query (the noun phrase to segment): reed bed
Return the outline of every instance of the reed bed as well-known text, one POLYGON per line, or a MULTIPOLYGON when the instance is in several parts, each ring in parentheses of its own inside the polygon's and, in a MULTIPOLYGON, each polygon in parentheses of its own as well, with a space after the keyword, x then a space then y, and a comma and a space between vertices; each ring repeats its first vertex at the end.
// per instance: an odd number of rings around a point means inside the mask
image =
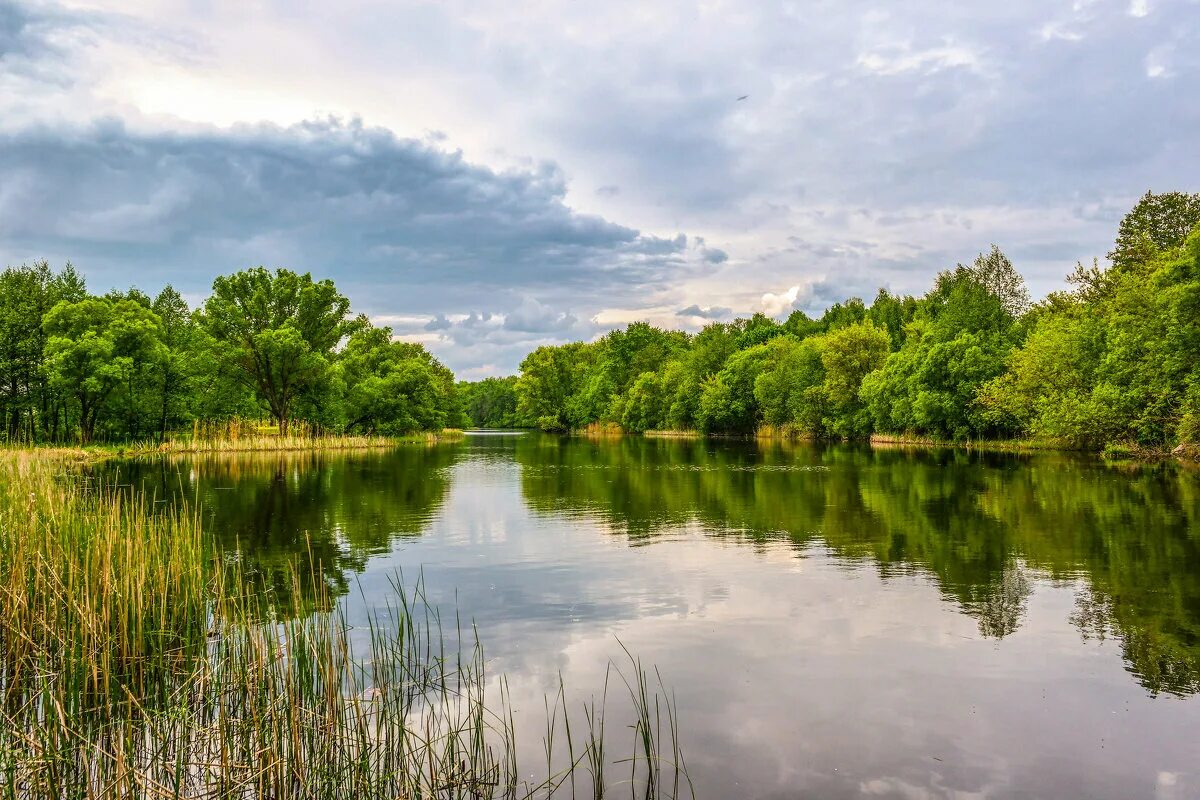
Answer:
POLYGON ((774 440, 805 441, 812 441, 818 439, 813 433, 794 423, 785 423, 779 425, 763 424, 756 429, 755 438, 759 439, 774 440))
POLYGON ((876 448, 948 448, 1002 452, 1024 452, 1047 451, 1063 452, 1076 451, 1082 449, 1063 440, 1051 439, 1006 439, 993 440, 981 439, 949 440, 912 434, 874 433, 869 438, 869 443, 876 448))
MULTIPOLYGON (((631 655, 627 671, 616 671, 627 689, 635 746, 629 758, 612 760, 605 738, 607 691, 573 715, 562 687, 545 719, 543 775, 535 781, 517 756, 516 726, 503 677, 491 677, 474 629, 443 628, 438 609, 427 601, 421 583, 408 590, 397 578, 391 599, 354 626, 341 609, 306 616, 278 606, 276 597, 250 594, 233 564, 222 564, 211 550, 194 514, 153 512, 145 503, 81 484, 59 460, 0 452, 0 795, 11 798, 529 798, 554 796, 676 798, 693 793, 678 746, 678 716, 674 702, 631 655)), ((316 575, 293 570, 294 598, 303 580, 323 588, 316 575)))
POLYGON ((618 423, 612 422, 601 422, 597 421, 591 423, 573 432, 577 435, 595 439, 612 438, 618 438, 625 435, 625 431, 618 423))
POLYGON ((667 430, 648 430, 643 432, 643 436, 651 438, 703 439, 703 434, 695 430, 667 430))

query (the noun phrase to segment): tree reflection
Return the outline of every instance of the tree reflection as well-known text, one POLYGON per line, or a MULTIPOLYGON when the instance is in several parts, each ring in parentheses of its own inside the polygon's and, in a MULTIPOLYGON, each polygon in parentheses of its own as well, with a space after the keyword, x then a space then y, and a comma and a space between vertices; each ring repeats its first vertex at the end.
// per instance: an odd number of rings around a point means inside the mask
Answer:
POLYGON ((370 555, 386 552, 397 537, 419 536, 442 505, 449 485, 449 468, 457 460, 457 447, 412 445, 389 451, 348 453, 324 452, 264 452, 161 460, 152 464, 137 463, 120 465, 121 480, 159 499, 180 500, 199 510, 231 573, 240 575, 242 589, 273 600, 272 614, 309 613, 347 593, 351 574, 362 571, 370 555), (293 582, 297 567, 300 575, 315 575, 319 580, 293 582))
POLYGON ((1185 695, 1200 691, 1200 478, 1172 464, 1128 471, 1064 454, 1023 455, 769 443, 744 444, 628 437, 615 441, 526 437, 514 444, 513 453, 522 466, 522 490, 528 505, 539 513, 592 516, 630 537, 641 539, 691 523, 700 523, 708 534, 753 543, 785 539, 799 550, 821 546, 841 558, 874 563, 884 577, 917 571, 931 575, 945 596, 975 618, 984 637, 1004 637, 1016 631, 1022 622, 1032 574, 1058 580, 1082 580, 1080 610, 1073 618, 1084 636, 1117 636, 1129 670, 1149 692, 1185 695))

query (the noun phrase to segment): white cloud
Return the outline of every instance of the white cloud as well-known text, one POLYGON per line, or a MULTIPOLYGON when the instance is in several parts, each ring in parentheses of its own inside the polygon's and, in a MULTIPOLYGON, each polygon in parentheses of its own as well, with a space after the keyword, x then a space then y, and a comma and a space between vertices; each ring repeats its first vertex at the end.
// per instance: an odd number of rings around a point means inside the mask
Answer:
POLYGON ((963 45, 949 44, 923 49, 915 50, 906 42, 859 55, 857 63, 868 71, 882 75, 895 75, 907 72, 923 72, 928 73, 958 67, 976 69, 980 66, 978 54, 972 49, 963 45))
POLYGON ((769 292, 762 295, 761 304, 764 313, 771 317, 778 317, 787 315, 806 299, 801 293, 801 284, 795 284, 779 295, 769 292))

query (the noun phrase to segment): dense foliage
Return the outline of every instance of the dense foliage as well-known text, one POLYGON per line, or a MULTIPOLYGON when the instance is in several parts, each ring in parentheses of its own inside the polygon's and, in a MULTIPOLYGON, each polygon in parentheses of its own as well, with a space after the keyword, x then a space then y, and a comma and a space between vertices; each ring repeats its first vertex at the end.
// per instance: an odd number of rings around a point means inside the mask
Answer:
POLYGON ((912 434, 953 440, 1037 436, 1084 448, 1121 440, 1156 448, 1200 440, 1200 194, 1146 194, 1122 221, 1109 268, 1079 266, 1070 279, 1075 287, 1032 306, 1023 278, 995 245, 972 262, 940 273, 924 298, 896 297, 882 289, 870 305, 856 298, 832 306, 817 320, 796 310, 784 323, 762 316, 709 325, 695 335, 661 330, 641 322, 592 342, 540 347, 523 359, 519 379, 469 387, 474 424, 528 424, 547 430, 581 429, 594 423, 614 423, 631 432, 666 429, 742 435, 764 428, 818 437, 859 438, 876 433, 912 434))
POLYGON ((44 262, 0 272, 0 416, 7 441, 126 440, 165 436, 196 421, 239 417, 271 419, 285 435, 293 419, 330 431, 399 434, 462 424, 463 415, 453 374, 420 345, 393 341, 391 331, 351 315, 348 301, 329 280, 321 281, 283 269, 269 271, 260 267, 215 279, 212 295, 195 311, 169 285, 153 299, 135 289, 93 297, 70 264, 57 273, 44 262))

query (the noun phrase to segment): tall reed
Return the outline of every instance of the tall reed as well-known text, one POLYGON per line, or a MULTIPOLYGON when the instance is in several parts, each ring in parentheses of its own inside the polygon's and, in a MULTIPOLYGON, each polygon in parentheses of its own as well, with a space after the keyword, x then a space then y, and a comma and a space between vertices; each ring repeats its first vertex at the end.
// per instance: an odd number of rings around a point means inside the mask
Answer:
MULTIPOLYGON (((356 628, 333 602, 317 604, 334 611, 305 615, 278 606, 279 597, 251 594, 235 568, 210 552, 195 515, 159 512, 64 474, 61 462, 9 451, 0 455, 0 792, 9 798, 506 798, 611 796, 614 787, 647 798, 691 795, 679 751, 676 706, 649 685, 639 663, 628 682, 636 744, 629 779, 613 785, 605 778, 604 698, 585 707, 586 735, 573 737, 564 690, 547 718, 544 774, 535 781, 518 761, 515 720, 503 680, 490 678, 475 631, 444 630, 437 608, 426 600, 421 583, 410 589, 395 580, 391 599, 356 628), (577 787, 576 771, 589 773, 586 789, 577 787)), ((318 576, 293 569, 291 598, 325 590, 318 576)))

